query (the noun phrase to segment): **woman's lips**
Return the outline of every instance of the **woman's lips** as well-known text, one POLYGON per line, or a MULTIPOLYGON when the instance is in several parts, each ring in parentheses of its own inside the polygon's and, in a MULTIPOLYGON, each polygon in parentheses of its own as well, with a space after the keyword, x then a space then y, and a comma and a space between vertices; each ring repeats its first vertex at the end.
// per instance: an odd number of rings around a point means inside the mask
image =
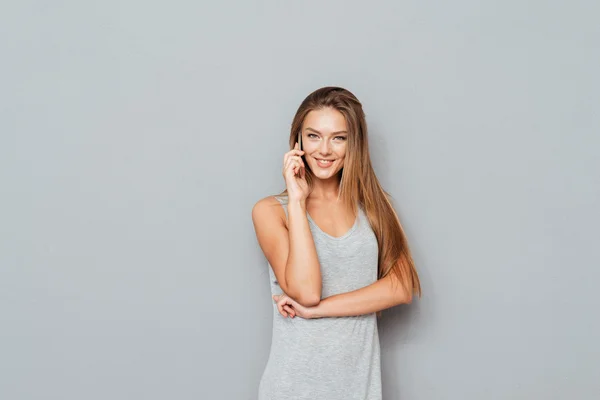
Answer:
POLYGON ((318 159, 316 159, 317 161, 317 165, 321 168, 327 168, 333 165, 333 160, 327 161, 322 160, 318 159))

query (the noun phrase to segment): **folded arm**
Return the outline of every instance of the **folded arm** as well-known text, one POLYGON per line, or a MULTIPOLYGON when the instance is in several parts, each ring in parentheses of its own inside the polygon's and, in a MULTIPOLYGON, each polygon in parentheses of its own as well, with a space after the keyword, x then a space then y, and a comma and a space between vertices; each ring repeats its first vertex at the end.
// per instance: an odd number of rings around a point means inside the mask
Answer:
POLYGON ((252 210, 252 217, 258 241, 276 277, 280 287, 284 292, 303 306, 310 307, 318 305, 321 297, 322 280, 320 266, 314 242, 308 222, 305 202, 290 202, 287 206, 288 213, 287 224, 284 211, 278 201, 271 196, 258 202, 252 210))
POLYGON ((310 318, 355 316, 377 312, 400 304, 408 304, 412 302, 412 292, 407 292, 404 287, 397 279, 394 274, 390 274, 370 285, 353 291, 332 296, 322 299, 318 305, 308 308, 310 318))

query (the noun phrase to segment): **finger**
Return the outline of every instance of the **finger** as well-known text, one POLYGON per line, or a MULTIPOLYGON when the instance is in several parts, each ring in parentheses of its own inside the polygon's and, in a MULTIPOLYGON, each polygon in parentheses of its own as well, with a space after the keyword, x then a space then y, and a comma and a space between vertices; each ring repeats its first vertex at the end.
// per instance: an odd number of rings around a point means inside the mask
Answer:
POLYGON ((285 310, 284 310, 282 305, 278 303, 277 305, 278 309, 278 310, 282 316, 287 317, 287 314, 285 310))
POLYGON ((287 304, 288 299, 286 298, 288 297, 281 295, 278 300, 278 305, 282 307, 287 304))
POLYGON ((296 310, 294 310, 294 309, 290 307, 290 310, 292 318, 294 318, 296 315, 296 310))
POLYGON ((282 310, 284 310, 284 308, 287 304, 288 299, 287 296, 283 295, 280 295, 277 303, 279 308, 282 310))
POLYGON ((303 174, 305 170, 305 167, 303 163, 298 163, 298 165, 294 167, 295 174, 300 178, 303 178, 303 174))
POLYGON ((303 168, 302 163, 297 160, 291 159, 288 166, 285 171, 284 175, 289 176, 296 176, 301 168, 303 168))
POLYGON ((291 164, 292 160, 292 156, 290 154, 286 159, 285 163, 284 164, 284 169, 288 169, 291 164))
POLYGON ((290 318, 294 318, 295 313, 296 314, 292 308, 287 304, 283 306, 283 308, 290 318))
POLYGON ((302 156, 294 155, 290 155, 287 160, 285 164, 285 166, 288 166, 292 164, 292 162, 296 162, 302 164, 300 165, 304 166, 304 162, 301 157, 302 156))
POLYGON ((297 155, 290 156, 290 159, 293 160, 294 160, 302 164, 303 165, 304 165, 304 161, 303 161, 301 156, 297 155))
POLYGON ((287 154, 286 155, 284 158, 283 165, 282 163, 284 172, 289 166, 291 157, 300 157, 301 162, 301 155, 287 154))
POLYGON ((299 163, 296 161, 292 160, 291 164, 290 166, 294 176, 297 176, 299 171, 300 167, 299 163))
POLYGON ((288 156, 288 157, 284 165, 284 169, 288 169, 292 163, 292 161, 293 161, 291 157, 293 156, 288 156))
POLYGON ((284 154, 284 159, 283 157, 284 162, 286 161, 288 157, 294 155, 301 156, 305 154, 306 153, 302 150, 296 149, 292 149, 284 154))
POLYGON ((280 302, 281 295, 273 295, 272 297, 278 309, 278 311, 282 316, 286 317, 286 314, 283 309, 283 303, 280 302))
POLYGON ((305 167, 303 160, 298 156, 292 156, 288 161, 288 168, 291 168, 296 172, 301 168, 305 167))
POLYGON ((286 297, 285 299, 279 301, 282 307, 282 308, 286 313, 289 317, 293 318, 296 314, 296 312, 292 304, 291 299, 286 297))
POLYGON ((286 312, 288 312, 289 315, 293 318, 295 315, 295 311, 288 305, 286 305, 283 307, 286 312))
POLYGON ((286 152, 283 158, 283 164, 284 170, 287 165, 289 156, 290 156, 290 155, 289 151, 287 154, 286 152))

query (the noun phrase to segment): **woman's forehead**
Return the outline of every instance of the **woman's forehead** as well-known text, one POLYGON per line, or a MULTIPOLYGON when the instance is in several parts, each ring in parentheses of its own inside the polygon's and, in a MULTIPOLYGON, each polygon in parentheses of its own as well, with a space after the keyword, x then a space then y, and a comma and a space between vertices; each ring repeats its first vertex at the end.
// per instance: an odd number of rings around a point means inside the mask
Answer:
POLYGON ((318 133, 325 134, 339 133, 342 132, 347 131, 347 126, 345 116, 339 111, 332 108, 325 108, 323 109, 313 110, 308 113, 303 122, 303 130, 312 130, 318 133))

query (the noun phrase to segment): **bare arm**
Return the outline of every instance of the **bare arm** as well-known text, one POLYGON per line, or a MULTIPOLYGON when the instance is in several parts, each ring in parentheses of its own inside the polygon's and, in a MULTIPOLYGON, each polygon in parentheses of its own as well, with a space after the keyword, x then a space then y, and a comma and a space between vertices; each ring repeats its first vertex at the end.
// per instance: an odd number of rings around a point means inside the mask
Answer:
POLYGON ((307 310, 311 318, 354 316, 377 312, 400 304, 408 304, 412 302, 412 293, 408 293, 393 274, 390 274, 385 277, 378 280, 372 284, 354 291, 331 296, 322 300, 317 306, 311 307, 307 310))
POLYGON ((319 304, 321 298, 322 282, 321 272, 313 237, 311 232, 306 214, 306 207, 305 202, 300 202, 296 203, 290 202, 288 207, 289 251, 285 272, 285 279, 290 291, 285 293, 295 299, 295 295, 303 298, 305 305, 313 306, 319 304))
POLYGON ((316 306, 320 302, 322 282, 320 268, 314 243, 306 215, 306 207, 304 202, 288 203, 288 223, 286 228, 285 215, 283 208, 274 197, 268 197, 257 202, 252 211, 252 217, 257 238, 263 252, 273 270, 278 282, 284 293, 302 305, 307 307, 316 306))

